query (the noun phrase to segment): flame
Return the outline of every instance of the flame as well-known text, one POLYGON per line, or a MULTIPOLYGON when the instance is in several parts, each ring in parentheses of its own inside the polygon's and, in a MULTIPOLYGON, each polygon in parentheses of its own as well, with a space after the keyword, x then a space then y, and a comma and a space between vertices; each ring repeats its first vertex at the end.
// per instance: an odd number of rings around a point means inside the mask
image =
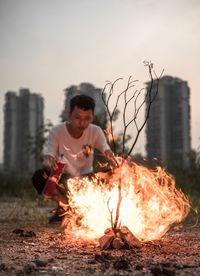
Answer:
POLYGON ((117 141, 118 137, 118 136, 113 134, 113 132, 111 128, 111 126, 107 127, 104 131, 104 132, 109 142, 110 142, 114 141, 112 140, 117 141))
POLYGON ((174 177, 158 166, 155 170, 151 170, 141 165, 138 165, 132 161, 123 160, 122 158, 118 158, 119 167, 115 169, 111 175, 98 173, 94 177, 74 178, 68 180, 68 184, 71 194, 69 203, 73 211, 71 218, 67 217, 64 224, 70 224, 71 229, 77 236, 85 238, 96 238, 101 236, 107 228, 111 227, 116 217, 116 211, 119 198, 119 191, 122 198, 119 211, 119 221, 118 225, 126 225, 136 237, 141 241, 147 241, 159 239, 167 232, 172 224, 181 222, 187 215, 190 209, 190 205, 188 200, 181 190, 178 190, 175 186, 175 182, 174 177))

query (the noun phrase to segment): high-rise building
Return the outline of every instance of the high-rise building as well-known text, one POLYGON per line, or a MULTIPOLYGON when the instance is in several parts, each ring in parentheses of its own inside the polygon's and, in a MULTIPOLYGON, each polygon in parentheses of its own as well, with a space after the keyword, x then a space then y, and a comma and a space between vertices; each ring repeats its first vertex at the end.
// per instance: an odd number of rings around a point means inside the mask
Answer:
POLYGON ((34 139, 38 133, 39 128, 43 125, 43 108, 44 110, 43 98, 38 94, 29 92, 29 89, 23 89, 25 88, 19 90, 19 96, 17 93, 9 91, 5 94, 4 119, 4 171, 18 173, 23 174, 27 174, 32 172, 38 167, 40 162, 39 157, 33 151, 35 146, 33 143, 34 139))
MULTIPOLYGON (((168 167, 175 166, 185 168, 189 167, 190 163, 191 140, 190 133, 190 106, 189 102, 190 96, 190 89, 188 86, 187 82, 180 79, 169 76, 163 76, 160 80, 158 92, 154 102, 151 104, 150 116, 146 126, 146 146, 147 158, 151 161, 154 157, 163 165, 168 167)), ((156 88, 156 83, 154 83, 152 90, 154 95, 156 88)), ((150 81, 147 85, 148 90, 150 87, 150 81)))
POLYGON ((81 83, 79 86, 73 85, 65 89, 65 103, 64 110, 61 115, 61 117, 63 121, 68 119, 68 113, 70 109, 70 101, 73 97, 77 95, 84 94, 91 97, 95 100, 96 103, 95 108, 95 114, 97 115, 96 119, 99 120, 94 123, 99 124, 103 126, 106 124, 107 120, 107 115, 106 108, 103 102, 102 97, 102 89, 98 88, 97 88, 93 85, 89 83, 81 83))

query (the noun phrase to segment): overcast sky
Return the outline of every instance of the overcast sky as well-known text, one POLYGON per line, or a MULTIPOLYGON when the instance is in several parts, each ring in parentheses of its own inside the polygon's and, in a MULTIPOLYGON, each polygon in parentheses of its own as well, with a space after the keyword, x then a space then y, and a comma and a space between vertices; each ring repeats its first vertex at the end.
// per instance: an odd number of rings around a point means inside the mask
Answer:
MULTIPOLYGON (((159 73, 164 68, 165 74, 180 78, 187 81, 191 91, 191 116, 192 146, 195 150, 200 144, 200 114, 199 110, 200 94, 199 76, 200 56, 200 0, 170 0, 166 1, 148 0, 40 0, 0 0, 0 104, 1 108, 0 123, 0 162, 2 158, 3 138, 3 113, 4 95, 8 90, 17 91, 22 87, 28 88, 33 92, 41 93, 45 100, 45 117, 55 123, 59 123, 59 116, 63 107, 64 96, 63 89, 73 84, 77 85, 83 82, 89 82, 100 88, 104 86, 106 80, 112 81, 119 77, 126 79, 131 75, 140 81, 141 89, 148 80, 147 70, 143 66, 143 60, 151 60, 155 65, 155 70, 159 73)), ((136 147, 138 151, 143 151, 145 140, 141 140, 136 147)))

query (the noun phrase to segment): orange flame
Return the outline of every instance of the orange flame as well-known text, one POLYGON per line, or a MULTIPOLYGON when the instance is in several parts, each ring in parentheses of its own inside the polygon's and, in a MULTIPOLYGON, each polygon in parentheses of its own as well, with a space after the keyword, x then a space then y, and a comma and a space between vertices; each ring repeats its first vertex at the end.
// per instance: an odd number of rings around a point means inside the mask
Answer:
POLYGON ((86 238, 96 238, 104 234, 105 229, 111 227, 111 222, 115 217, 118 198, 118 189, 120 184, 122 200, 120 207, 120 225, 124 225, 128 227, 137 238, 142 241, 147 241, 159 239, 166 233, 172 224, 181 222, 187 215, 190 209, 190 203, 181 190, 176 189, 174 177, 158 166, 155 170, 148 169, 129 160, 129 161, 118 158, 119 167, 113 171, 113 175, 105 177, 97 173, 96 176, 91 178, 88 177, 71 179, 67 182, 71 192, 70 205, 75 212, 72 214, 71 219, 67 217, 65 222, 70 223, 71 230, 77 235, 86 238), (79 222, 81 217, 81 223, 76 223, 79 222))
POLYGON ((104 132, 109 142, 110 142, 114 141, 112 140, 117 141, 118 137, 117 135, 114 135, 112 131, 110 126, 108 127, 104 130, 104 132))

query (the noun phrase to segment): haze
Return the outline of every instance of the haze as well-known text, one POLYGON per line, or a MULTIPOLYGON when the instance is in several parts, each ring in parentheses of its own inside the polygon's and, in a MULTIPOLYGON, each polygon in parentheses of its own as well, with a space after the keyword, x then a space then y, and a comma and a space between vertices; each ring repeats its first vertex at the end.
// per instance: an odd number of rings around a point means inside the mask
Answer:
MULTIPOLYGON (((200 144, 200 121, 199 104, 200 100, 199 85, 200 43, 200 0, 170 0, 166 1, 148 0, 48 0, 0 0, 0 36, 1 40, 0 47, 0 104, 1 108, 0 123, 0 161, 2 161, 3 137, 3 114, 4 94, 9 90, 17 91, 22 87, 28 88, 33 92, 41 93, 45 100, 45 117, 56 123, 60 121, 59 116, 63 108, 64 100, 63 89, 73 84, 77 85, 83 82, 89 82, 98 87, 104 87, 106 79, 112 81, 119 77, 126 79, 131 75, 140 81, 140 86, 144 88, 144 82, 149 80, 147 71, 143 65, 143 60, 151 60, 155 66, 155 70, 159 73, 164 68, 164 74, 180 78, 187 81, 191 89, 191 120, 192 148, 197 149, 200 144)), ((142 139, 137 146, 138 151, 144 152, 144 140, 142 139)))

